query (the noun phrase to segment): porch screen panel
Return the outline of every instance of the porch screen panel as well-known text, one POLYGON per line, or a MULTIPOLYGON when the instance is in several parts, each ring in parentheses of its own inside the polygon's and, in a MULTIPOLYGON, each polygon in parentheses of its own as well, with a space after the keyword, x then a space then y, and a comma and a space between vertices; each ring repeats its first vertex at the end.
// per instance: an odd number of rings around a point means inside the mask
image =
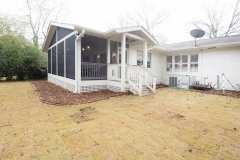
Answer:
POLYGON ((111 41, 110 45, 111 43, 110 49, 112 50, 110 51, 111 53, 110 63, 117 63, 117 42, 111 41))
POLYGON ((50 44, 50 46, 54 45, 56 42, 56 30, 54 34, 54 35, 50 44))
POLYGON ((71 30, 63 28, 58 27, 58 42, 60 40, 72 32, 74 31, 72 30, 71 30))
POLYGON ((58 47, 58 53, 57 51, 58 55, 58 75, 64 77, 64 41, 62 42, 57 45, 58 47))
POLYGON ((71 79, 75 79, 75 35, 71 36, 70 38, 66 39, 66 43, 65 41, 66 45, 66 77, 71 79))
POLYGON ((56 76, 56 47, 53 47, 52 50, 52 74, 55 74, 56 76))
POLYGON ((48 73, 51 73, 51 49, 49 49, 48 52, 48 73))

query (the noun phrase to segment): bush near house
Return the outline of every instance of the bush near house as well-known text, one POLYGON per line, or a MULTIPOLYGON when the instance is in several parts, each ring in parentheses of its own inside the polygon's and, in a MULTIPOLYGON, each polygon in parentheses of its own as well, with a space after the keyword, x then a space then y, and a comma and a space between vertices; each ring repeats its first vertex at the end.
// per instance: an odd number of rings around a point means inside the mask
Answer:
POLYGON ((4 76, 6 80, 12 80, 14 75, 15 76, 17 77, 17 80, 34 79, 41 79, 45 77, 46 77, 47 73, 46 69, 47 67, 47 57, 46 53, 42 53, 37 46, 36 46, 31 42, 26 39, 22 36, 15 36, 10 34, 6 34, 1 36, 0 37, 0 78, 1 80, 4 76))

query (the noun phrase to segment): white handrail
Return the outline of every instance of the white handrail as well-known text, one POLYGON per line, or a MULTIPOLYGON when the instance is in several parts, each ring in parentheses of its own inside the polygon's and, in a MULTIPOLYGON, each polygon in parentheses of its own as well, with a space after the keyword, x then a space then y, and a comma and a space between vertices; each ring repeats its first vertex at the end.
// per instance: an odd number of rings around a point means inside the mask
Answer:
POLYGON ((132 66, 128 64, 126 64, 127 72, 127 79, 129 83, 129 85, 135 89, 136 92, 137 90, 138 95, 141 96, 142 96, 142 90, 143 80, 145 76, 140 72, 132 66))
POLYGON ((158 77, 158 75, 148 68, 147 68, 144 66, 140 66, 140 67, 149 73, 153 76, 158 77))
POLYGON ((145 75, 145 77, 143 83, 144 84, 154 93, 155 93, 156 89, 156 78, 158 75, 149 69, 144 66, 134 66, 135 69, 140 70, 138 71, 145 75))
POLYGON ((126 65, 134 70, 143 77, 145 76, 138 70, 132 66, 128 64, 126 64, 126 65))

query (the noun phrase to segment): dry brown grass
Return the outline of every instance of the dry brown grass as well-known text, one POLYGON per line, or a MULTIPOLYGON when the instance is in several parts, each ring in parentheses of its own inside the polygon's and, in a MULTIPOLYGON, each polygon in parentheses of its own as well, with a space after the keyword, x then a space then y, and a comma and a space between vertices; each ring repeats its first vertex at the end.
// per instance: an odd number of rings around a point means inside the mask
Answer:
POLYGON ((38 97, 32 86, 29 82, 11 82, 9 83, 0 83, 0 159, 152 159, 238 159, 240 155, 240 100, 235 98, 225 97, 214 95, 205 95, 193 92, 177 90, 166 88, 158 90, 156 94, 146 97, 140 97, 131 95, 87 104, 70 106, 56 106, 44 104, 40 102, 38 97))

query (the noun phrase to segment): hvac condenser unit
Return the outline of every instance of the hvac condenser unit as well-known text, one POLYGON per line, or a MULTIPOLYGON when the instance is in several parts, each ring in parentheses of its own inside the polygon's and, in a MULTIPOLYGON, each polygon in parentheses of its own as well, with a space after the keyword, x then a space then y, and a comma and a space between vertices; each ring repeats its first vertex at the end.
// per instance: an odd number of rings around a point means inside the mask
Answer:
POLYGON ((173 88, 189 89, 193 84, 194 86, 196 82, 196 78, 193 76, 187 76, 180 75, 176 76, 170 76, 169 79, 169 86, 173 88))

